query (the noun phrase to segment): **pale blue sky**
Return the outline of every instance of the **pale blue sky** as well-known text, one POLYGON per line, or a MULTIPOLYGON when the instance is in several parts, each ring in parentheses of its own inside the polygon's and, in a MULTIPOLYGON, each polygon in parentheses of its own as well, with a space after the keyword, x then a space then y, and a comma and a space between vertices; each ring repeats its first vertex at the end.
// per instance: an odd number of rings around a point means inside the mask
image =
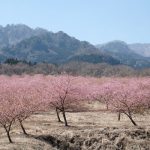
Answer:
POLYGON ((61 30, 72 36, 73 36, 81 40, 85 40, 95 44, 106 42, 113 40, 122 40, 131 43, 139 42, 144 43, 150 43, 150 0, 0 0, 0 25, 12 24, 16 24, 20 23, 28 25, 34 28, 39 27, 45 28, 51 31, 56 32, 61 30))

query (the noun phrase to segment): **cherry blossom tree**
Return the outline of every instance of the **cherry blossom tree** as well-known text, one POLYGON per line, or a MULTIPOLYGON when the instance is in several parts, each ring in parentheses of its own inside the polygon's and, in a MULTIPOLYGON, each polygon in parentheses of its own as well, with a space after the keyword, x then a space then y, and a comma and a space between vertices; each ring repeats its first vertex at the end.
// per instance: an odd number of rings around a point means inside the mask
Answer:
POLYGON ((140 108, 145 108, 144 106, 146 101, 145 100, 146 96, 148 96, 148 94, 147 90, 145 90, 141 89, 141 85, 143 85, 143 81, 141 81, 142 79, 138 80, 140 79, 135 78, 132 78, 128 79, 120 79, 120 83, 118 82, 115 83, 118 85, 116 85, 112 94, 112 98, 111 103, 112 109, 120 113, 122 113, 126 115, 130 120, 133 124, 133 125, 137 126, 137 125, 133 118, 133 114, 136 113, 140 113, 140 108))
POLYGON ((61 121, 59 115, 60 112, 62 112, 63 117, 65 125, 66 126, 68 126, 68 124, 66 116, 66 111, 73 107, 77 106, 77 102, 78 103, 82 100, 85 95, 83 95, 83 90, 82 92, 83 86, 84 84, 80 82, 79 78, 66 75, 60 75, 62 76, 58 76, 51 78, 49 78, 49 82, 47 82, 49 87, 48 90, 51 94, 50 95, 50 99, 51 99, 50 103, 56 110, 57 115, 58 119, 58 121, 61 121))
POLYGON ((105 78, 100 82, 92 82, 94 83, 90 86, 89 87, 89 92, 90 96, 88 97, 90 98, 97 101, 97 100, 101 102, 106 104, 106 108, 116 112, 118 113, 118 120, 120 120, 120 116, 121 114, 125 114, 135 126, 137 125, 133 119, 133 114, 137 113, 141 113, 141 110, 145 111, 149 104, 150 96, 150 79, 148 78, 111 78, 105 79, 105 78))
POLYGON ((19 121, 21 128, 24 134, 28 134, 27 133, 23 125, 23 121, 26 119, 36 111, 43 109, 44 101, 44 97, 42 97, 43 95, 41 94, 43 89, 42 86, 41 82, 43 82, 44 81, 40 80, 42 78, 38 76, 30 77, 32 76, 22 76, 24 77, 16 76, 9 77, 5 76, 6 77, 2 76, 0 78, 0 104, 1 102, 0 109, 0 122, 1 124, 4 128, 7 134, 9 140, 12 144, 11 136, 10 138, 10 132, 12 124, 16 121, 19 121))
POLYGON ((12 90, 12 85, 10 83, 10 79, 8 77, 4 78, 5 77, 0 77, 0 123, 3 128, 4 128, 8 138, 9 142, 12 143, 12 140, 10 134, 11 129, 12 125, 15 121, 17 117, 17 112, 15 100, 15 94, 13 88, 12 90))
POLYGON ((24 134, 28 134, 27 133, 23 125, 23 121, 32 115, 34 112, 39 111, 43 111, 45 108, 45 103, 46 101, 44 95, 44 82, 43 84, 44 77, 41 75, 37 75, 32 77, 30 76, 26 76, 22 78, 17 79, 19 78, 14 79, 17 80, 14 82, 19 82, 16 86, 16 91, 15 93, 16 97, 16 101, 18 101, 19 102, 17 108, 18 111, 16 112, 18 113, 17 118, 19 122, 21 127, 24 134))

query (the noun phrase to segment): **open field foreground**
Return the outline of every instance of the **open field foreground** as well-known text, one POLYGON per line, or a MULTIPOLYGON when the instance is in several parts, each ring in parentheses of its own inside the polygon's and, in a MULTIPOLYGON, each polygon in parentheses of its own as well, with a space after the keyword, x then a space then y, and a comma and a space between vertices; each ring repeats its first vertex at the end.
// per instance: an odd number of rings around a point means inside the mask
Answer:
POLYGON ((100 112, 102 111, 94 112, 87 112, 67 113, 68 122, 70 126, 66 128, 63 123, 58 123, 57 118, 54 111, 49 112, 45 112, 34 114, 27 119, 24 123, 28 136, 23 135, 22 131, 19 125, 15 124, 13 125, 11 133, 10 133, 14 142, 13 144, 9 144, 6 134, 3 128, 0 128, 0 149, 3 150, 58 150, 56 149, 65 150, 109 150, 150 150, 150 119, 149 115, 138 115, 134 116, 134 118, 139 127, 134 127, 127 117, 123 115, 121 117, 121 121, 117 121, 117 117, 116 113, 109 112, 100 112))

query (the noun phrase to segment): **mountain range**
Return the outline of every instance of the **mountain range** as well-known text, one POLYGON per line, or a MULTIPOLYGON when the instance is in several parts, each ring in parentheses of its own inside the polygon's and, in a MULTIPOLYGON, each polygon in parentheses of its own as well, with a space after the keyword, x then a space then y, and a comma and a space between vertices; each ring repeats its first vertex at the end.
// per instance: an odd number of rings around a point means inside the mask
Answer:
POLYGON ((93 45, 86 41, 81 41, 73 37, 72 37, 61 31, 54 33, 44 29, 40 28, 33 29, 27 26, 22 24, 16 25, 8 25, 4 27, 0 25, 0 61, 3 62, 9 58, 16 58, 20 60, 24 60, 34 62, 42 62, 53 63, 57 64, 66 63, 72 61, 79 61, 93 63, 107 63, 113 65, 122 64, 138 68, 150 67, 150 44, 127 44, 121 41, 114 41, 104 44, 97 45, 93 45))

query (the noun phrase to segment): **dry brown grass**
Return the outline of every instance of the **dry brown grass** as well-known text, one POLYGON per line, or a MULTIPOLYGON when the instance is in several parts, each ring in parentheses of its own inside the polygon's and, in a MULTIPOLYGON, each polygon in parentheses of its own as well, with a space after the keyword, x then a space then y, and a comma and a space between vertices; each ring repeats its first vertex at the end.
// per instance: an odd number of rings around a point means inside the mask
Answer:
MULTIPOLYGON (((53 150, 58 149, 56 145, 55 146, 53 144, 43 140, 44 135, 46 137, 51 136, 57 138, 61 141, 65 141, 70 140, 78 135, 78 138, 74 138, 77 142, 81 138, 80 144, 82 145, 82 149, 86 150, 88 145, 89 149, 93 149, 107 149, 118 149, 113 145, 117 145, 121 139, 125 137, 124 142, 126 142, 126 150, 132 148, 129 146, 133 146, 133 149, 140 149, 141 145, 150 145, 150 136, 145 138, 139 138, 141 134, 137 135, 134 137, 127 135, 133 132, 139 130, 142 132, 143 130, 149 133, 150 129, 150 118, 148 114, 143 116, 137 114, 134 118, 139 127, 135 127, 132 125, 127 117, 123 115, 121 117, 121 121, 117 121, 117 113, 99 111, 89 112, 67 113, 68 122, 70 126, 65 128, 63 123, 58 123, 56 116, 54 111, 49 111, 51 112, 39 113, 33 115, 24 122, 24 125, 29 136, 23 135, 20 128, 16 123, 13 127, 11 134, 12 139, 14 142, 13 144, 9 144, 4 130, 0 126, 0 150, 43 150, 41 149, 48 150, 53 150), (109 139, 110 137, 105 138, 108 133, 111 137, 118 133, 117 137, 119 137, 118 139, 114 139, 113 142, 109 139), (99 139, 90 146, 89 142, 93 137, 93 139, 99 139), (82 144, 82 139, 84 142, 84 147, 82 144), (103 147, 99 144, 103 143, 103 147), (91 139, 88 142, 87 139, 91 139), (134 143, 136 139, 136 144, 134 143), (95 148, 93 147, 95 143, 95 148), (140 145, 138 148, 137 145, 140 145)), ((92 106, 91 110, 94 108, 95 110, 101 108, 96 104, 92 106)), ((60 147, 60 149, 66 149, 61 147, 60 147)), ((75 150, 78 148, 74 148, 75 150)))

